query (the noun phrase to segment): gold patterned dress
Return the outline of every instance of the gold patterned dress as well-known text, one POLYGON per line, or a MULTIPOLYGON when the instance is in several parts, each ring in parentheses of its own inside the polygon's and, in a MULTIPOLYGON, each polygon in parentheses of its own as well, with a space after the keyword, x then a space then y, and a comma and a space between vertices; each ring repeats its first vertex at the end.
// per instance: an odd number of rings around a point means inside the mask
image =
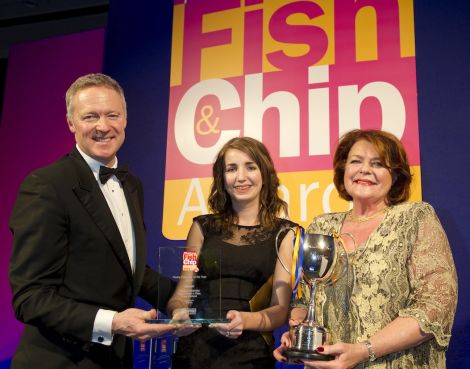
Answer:
MULTIPOLYGON (((447 238, 432 206, 424 202, 398 204, 389 208, 381 224, 370 236, 368 240, 349 255, 350 260, 349 279, 344 278, 333 285, 318 289, 316 305, 319 322, 330 329, 332 342, 343 342, 354 343, 366 340, 397 317, 412 317, 417 320, 423 332, 432 334, 433 338, 415 347, 379 358, 374 362, 360 363, 356 368, 410 369, 423 368, 436 369, 445 367, 445 353, 449 344, 457 300, 457 278, 453 259, 447 238), (345 303, 346 280, 349 280, 350 291, 349 306, 345 303), (319 315, 321 306, 323 313, 319 315)), ((325 234, 340 233, 343 222, 347 213, 331 213, 316 217, 308 228, 307 232, 325 234)), ((308 291, 304 295, 308 300, 308 291)))

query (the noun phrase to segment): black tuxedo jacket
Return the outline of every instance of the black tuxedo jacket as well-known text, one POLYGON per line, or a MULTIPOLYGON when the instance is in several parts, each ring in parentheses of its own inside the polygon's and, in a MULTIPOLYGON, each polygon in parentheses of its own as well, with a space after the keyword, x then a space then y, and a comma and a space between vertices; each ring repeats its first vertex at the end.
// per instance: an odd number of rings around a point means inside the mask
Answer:
POLYGON ((169 280, 160 276, 146 265, 146 246, 143 213, 143 192, 140 180, 130 173, 123 185, 135 235, 136 247, 136 267, 133 275, 124 243, 110 210, 91 170, 75 148, 71 154, 51 165, 35 171, 25 179, 21 186, 10 220, 10 225, 14 238, 9 277, 13 293, 13 305, 17 318, 26 324, 24 331, 12 363, 12 368, 110 368, 132 368, 132 341, 116 334, 112 346, 90 343, 96 313, 100 308, 121 311, 133 306, 135 298, 139 295, 161 310, 165 309, 166 302, 172 292, 173 286, 169 280))

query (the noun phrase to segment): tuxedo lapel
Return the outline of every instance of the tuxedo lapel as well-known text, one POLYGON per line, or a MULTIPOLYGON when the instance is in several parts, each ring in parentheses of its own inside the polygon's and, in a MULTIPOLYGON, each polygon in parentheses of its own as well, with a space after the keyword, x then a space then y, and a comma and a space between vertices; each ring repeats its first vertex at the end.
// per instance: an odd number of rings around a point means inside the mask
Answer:
POLYGON ((104 196, 97 183, 90 169, 84 160, 80 155, 76 149, 70 154, 70 160, 73 164, 76 170, 78 177, 78 186, 74 187, 73 191, 79 200, 85 208, 92 219, 96 224, 110 244, 129 278, 133 279, 131 266, 126 249, 118 228, 104 196))

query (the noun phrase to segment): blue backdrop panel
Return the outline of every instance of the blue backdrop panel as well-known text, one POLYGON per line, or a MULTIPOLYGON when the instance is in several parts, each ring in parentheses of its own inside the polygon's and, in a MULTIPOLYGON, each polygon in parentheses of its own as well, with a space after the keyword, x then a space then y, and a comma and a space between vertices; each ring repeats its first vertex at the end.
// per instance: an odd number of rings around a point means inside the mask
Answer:
POLYGON ((448 369, 470 369, 470 289, 468 281, 470 281, 470 228, 469 216, 470 202, 469 189, 470 175, 469 164, 470 156, 469 152, 470 80, 470 3, 461 0, 450 3, 446 6, 434 1, 415 1, 416 52, 418 84, 418 98, 423 198, 434 206, 448 235, 456 264, 459 281, 459 299, 450 347, 447 355, 448 369))
POLYGON ((173 1, 155 1, 146 0, 139 2, 139 7, 124 1, 111 2, 105 49, 104 70, 119 80, 125 90, 128 109, 128 122, 126 143, 120 151, 119 156, 131 164, 131 170, 143 180, 145 191, 145 220, 148 232, 149 262, 156 268, 156 245, 169 245, 171 241, 164 239, 161 233, 166 145, 169 93, 171 34, 173 1))

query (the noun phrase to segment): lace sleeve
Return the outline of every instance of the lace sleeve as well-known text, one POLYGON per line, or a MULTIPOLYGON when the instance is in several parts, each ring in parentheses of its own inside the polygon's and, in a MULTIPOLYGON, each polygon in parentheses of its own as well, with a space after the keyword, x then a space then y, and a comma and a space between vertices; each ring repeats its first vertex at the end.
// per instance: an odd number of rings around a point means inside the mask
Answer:
POLYGON ((448 346, 457 302, 457 278, 453 259, 447 237, 433 209, 429 204, 423 204, 413 211, 411 221, 417 222, 417 235, 408 262, 408 270, 411 287, 411 293, 408 306, 400 311, 399 315, 403 317, 412 317, 417 320, 423 332, 433 334, 438 344, 444 347, 448 346))

